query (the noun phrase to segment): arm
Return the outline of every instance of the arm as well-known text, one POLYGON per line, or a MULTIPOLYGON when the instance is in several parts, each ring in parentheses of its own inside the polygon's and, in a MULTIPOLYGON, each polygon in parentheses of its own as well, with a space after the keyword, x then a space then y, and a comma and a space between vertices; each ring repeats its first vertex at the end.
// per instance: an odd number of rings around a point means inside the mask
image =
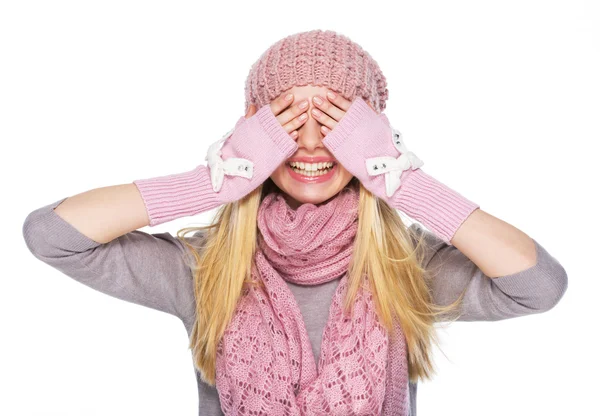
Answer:
MULTIPOLYGON (((545 312, 554 307, 563 296, 568 286, 568 280, 566 272, 562 265, 543 248, 536 240, 532 239, 536 251, 535 264, 523 269, 492 278, 486 275, 481 269, 455 246, 449 244, 433 233, 427 231, 417 224, 413 224, 410 228, 416 231, 416 238, 425 232, 424 245, 425 254, 422 265, 427 271, 425 278, 431 290, 434 304, 446 306, 456 300, 466 287, 466 291, 458 321, 492 321, 545 312)), ((446 319, 440 317, 441 322, 446 319)))
POLYGON ((120 236, 148 225, 152 226, 186 216, 190 216, 210 210, 224 203, 223 198, 238 198, 240 194, 229 188, 221 194, 213 191, 209 168, 204 165, 200 165, 192 170, 176 174, 146 179, 139 179, 129 184, 111 186, 94 189, 66 198, 55 209, 55 213, 91 240, 100 243, 107 243, 120 236))
POLYGON ((517 228, 487 213, 481 209, 477 209, 463 222, 451 240, 451 244, 455 246, 472 261, 489 277, 496 277, 509 274, 513 274, 529 268, 536 264, 536 249, 534 241, 526 234, 517 228))
MULTIPOLYGON (((114 297, 175 315, 188 324, 195 311, 192 272, 184 260, 186 248, 180 240, 168 233, 149 234, 136 229, 149 225, 151 217, 157 222, 205 211, 220 205, 220 197, 213 191, 208 168, 201 164, 194 170, 164 177, 139 180, 133 183, 99 188, 60 200, 31 212, 25 220, 22 230, 26 245, 35 257, 83 284, 114 297), (147 200, 155 201, 159 208, 153 211, 147 200)), ((198 242, 195 236, 186 238, 191 243, 198 242)))
POLYGON ((200 165, 190 171, 164 176, 136 180, 131 184, 112 186, 92 190, 54 202, 30 213, 23 224, 23 235, 27 246, 34 256, 78 281, 109 295, 176 315, 188 322, 195 310, 192 273, 183 258, 187 247, 169 233, 149 234, 136 230, 147 225, 154 226, 174 219, 197 214, 240 199, 258 187, 283 162, 299 147, 282 126, 269 106, 265 106, 248 118, 240 117, 234 128, 209 148, 207 157, 210 167, 200 165))
POLYGON ((453 302, 467 287, 462 320, 496 320, 548 310, 558 302, 567 288, 567 277, 563 267, 537 243, 519 230, 483 212, 477 204, 420 169, 423 164, 404 144, 401 134, 392 127, 385 113, 377 114, 360 96, 350 103, 338 97, 339 106, 347 111, 322 142, 346 168, 370 191, 394 208, 402 211, 432 231, 427 233, 429 255, 424 266, 432 269, 428 281, 431 285, 435 302, 444 306, 453 302))
MULTIPOLYGON (((149 234, 135 230, 114 238, 110 242, 101 244, 88 237, 60 216, 55 209, 70 199, 64 198, 53 203, 37 209, 29 214, 24 222, 22 231, 27 246, 35 257, 79 282, 94 289, 117 298, 165 312, 179 317, 187 325, 193 317, 195 310, 192 273, 188 263, 193 260, 193 256, 185 257, 187 248, 175 237, 168 233, 149 234)), ((186 237, 186 241, 198 246, 201 240, 201 232, 197 232, 193 237, 186 237)), ((136 223, 134 219, 121 227, 134 227, 136 223)), ((85 218, 80 218, 79 225, 83 224, 85 229, 85 218)), ((86 230, 93 228, 93 223, 86 230)), ((146 214, 142 213, 137 218, 146 214)))
POLYGON ((94 189, 63 199, 54 210, 56 214, 90 239, 100 243, 106 243, 124 234, 142 227, 149 225, 149 220, 143 200, 135 184, 128 184, 111 186, 94 189))

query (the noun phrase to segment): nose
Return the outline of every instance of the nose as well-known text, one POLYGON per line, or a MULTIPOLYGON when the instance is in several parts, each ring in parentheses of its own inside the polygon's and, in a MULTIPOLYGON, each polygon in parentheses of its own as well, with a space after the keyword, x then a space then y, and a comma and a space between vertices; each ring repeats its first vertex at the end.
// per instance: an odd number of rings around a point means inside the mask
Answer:
POLYGON ((308 117, 307 121, 298 129, 298 137, 296 141, 299 148, 303 148, 306 149, 306 153, 314 153, 315 150, 319 148, 325 148, 322 143, 323 135, 321 131, 321 123, 314 119, 310 111, 312 107, 311 105, 307 111, 308 117))

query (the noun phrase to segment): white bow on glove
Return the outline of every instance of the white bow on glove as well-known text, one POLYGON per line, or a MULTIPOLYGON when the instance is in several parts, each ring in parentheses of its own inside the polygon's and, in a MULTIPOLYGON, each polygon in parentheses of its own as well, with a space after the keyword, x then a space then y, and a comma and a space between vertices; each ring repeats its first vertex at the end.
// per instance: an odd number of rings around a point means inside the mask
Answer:
POLYGON ((386 195, 390 198, 401 185, 400 178, 404 170, 412 169, 413 170, 423 166, 424 162, 416 156, 413 152, 409 151, 403 142, 402 135, 400 132, 392 127, 392 140, 396 149, 400 151, 401 155, 397 158, 390 156, 375 157, 366 159, 366 166, 368 174, 372 176, 385 173, 386 195))
POLYGON ((252 161, 241 158, 231 157, 225 160, 221 158, 222 153, 220 149, 221 149, 224 143, 233 133, 235 128, 225 134, 221 139, 210 145, 205 159, 208 163, 213 190, 217 193, 221 189, 225 174, 232 176, 240 176, 248 178, 252 178, 254 165, 252 161))

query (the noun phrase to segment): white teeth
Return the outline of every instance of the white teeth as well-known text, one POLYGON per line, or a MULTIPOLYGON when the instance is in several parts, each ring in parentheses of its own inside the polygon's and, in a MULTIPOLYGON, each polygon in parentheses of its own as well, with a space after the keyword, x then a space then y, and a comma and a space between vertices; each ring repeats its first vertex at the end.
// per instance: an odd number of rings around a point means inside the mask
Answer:
POLYGON ((329 168, 333 167, 334 163, 332 162, 307 163, 301 162, 290 162, 289 165, 294 168, 300 169, 302 170, 315 172, 322 169, 329 168))
POLYGON ((288 165, 297 173, 306 176, 320 176, 328 173, 332 168, 334 164, 333 162, 324 162, 309 164, 305 164, 302 162, 292 162, 288 165))

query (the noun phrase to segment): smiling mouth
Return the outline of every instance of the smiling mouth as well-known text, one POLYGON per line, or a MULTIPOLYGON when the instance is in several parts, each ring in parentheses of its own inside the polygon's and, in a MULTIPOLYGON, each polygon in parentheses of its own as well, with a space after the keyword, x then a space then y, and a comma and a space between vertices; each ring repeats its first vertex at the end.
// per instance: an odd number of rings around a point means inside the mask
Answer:
POLYGON ((336 162, 331 161, 327 162, 312 163, 294 162, 288 162, 287 165, 295 172, 301 175, 313 177, 314 176, 321 176, 326 174, 332 170, 337 164, 336 162))

